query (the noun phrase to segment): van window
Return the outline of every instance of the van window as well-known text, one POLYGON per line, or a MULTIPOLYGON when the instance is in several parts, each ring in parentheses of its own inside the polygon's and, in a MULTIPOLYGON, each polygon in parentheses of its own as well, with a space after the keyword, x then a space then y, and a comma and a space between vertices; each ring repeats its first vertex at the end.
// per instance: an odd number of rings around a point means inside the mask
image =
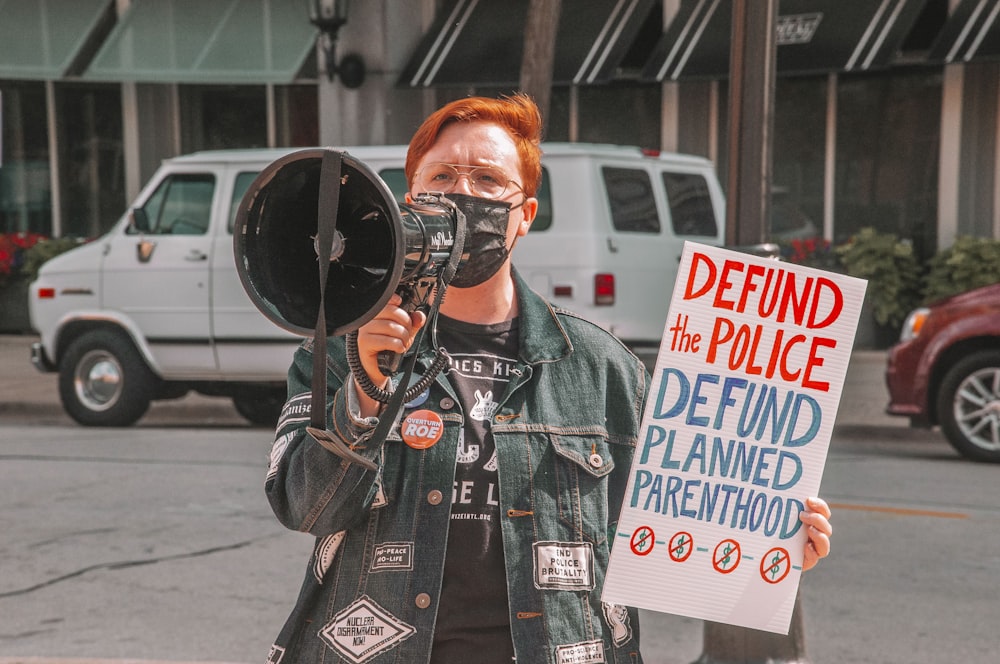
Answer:
POLYGON ((547 169, 543 167, 541 182, 536 193, 536 197, 538 201, 538 210, 535 218, 530 227, 529 232, 535 232, 548 230, 552 226, 553 212, 551 186, 549 180, 549 174, 547 169))
POLYGON ((613 167, 606 166, 601 169, 609 204, 614 229, 623 232, 650 233, 659 233, 661 227, 649 175, 645 170, 613 167))
POLYGON ((234 183, 227 228, 229 233, 232 234, 238 209, 243 197, 251 184, 257 176, 259 172, 242 172, 237 174, 234 183))
POLYGON ((400 168, 390 168, 379 171, 379 175, 389 188, 398 203, 405 203, 405 195, 409 190, 405 175, 404 169, 400 168))
POLYGON ((147 227, 142 229, 129 228, 129 232, 143 232, 149 235, 201 235, 207 232, 210 221, 212 200, 215 188, 215 177, 211 174, 176 174, 170 176, 163 181, 141 210, 147 227))
POLYGON ((663 172, 662 177, 670 209, 674 234, 680 236, 697 236, 716 237, 718 233, 717 223, 707 182, 702 175, 690 173, 675 173, 663 172))
MULTIPOLYGON (((552 205, 551 188, 549 182, 548 172, 543 166, 541 183, 536 196, 539 202, 538 211, 535 219, 531 226, 530 231, 543 231, 551 227, 552 219, 552 205)), ((389 168, 379 171, 379 175, 390 189, 399 203, 405 202, 404 196, 409 190, 408 184, 405 177, 404 168, 389 168)))

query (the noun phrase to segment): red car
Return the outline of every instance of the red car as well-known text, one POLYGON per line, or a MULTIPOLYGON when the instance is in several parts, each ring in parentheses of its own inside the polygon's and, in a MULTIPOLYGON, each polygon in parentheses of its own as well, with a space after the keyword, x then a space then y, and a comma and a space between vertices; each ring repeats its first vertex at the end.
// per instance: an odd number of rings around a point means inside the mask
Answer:
POLYGON ((909 417, 914 426, 940 426, 951 445, 965 457, 979 461, 1000 462, 1000 283, 959 294, 911 312, 903 326, 900 342, 889 350, 886 379, 890 396, 887 414, 909 417))

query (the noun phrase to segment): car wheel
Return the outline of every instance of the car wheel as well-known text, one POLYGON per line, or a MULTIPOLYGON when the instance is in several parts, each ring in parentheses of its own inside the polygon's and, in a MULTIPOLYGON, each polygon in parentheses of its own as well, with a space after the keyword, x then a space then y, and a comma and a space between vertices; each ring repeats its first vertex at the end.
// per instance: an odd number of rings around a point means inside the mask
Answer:
POLYGON ((979 461, 1000 462, 1000 351, 989 350, 975 353, 957 362, 945 375, 938 394, 938 415, 942 429, 951 445, 965 457, 979 461))
POLYGON ((276 425, 285 402, 286 394, 285 390, 254 390, 241 393, 232 397, 234 406, 238 413, 254 425, 272 427, 276 425))
POLYGON ((93 330, 82 335, 71 343, 60 362, 59 379, 59 392, 65 411, 78 423, 90 426, 108 426, 119 427, 132 425, 146 413, 156 385, 156 379, 132 343, 121 334, 107 330, 93 330))

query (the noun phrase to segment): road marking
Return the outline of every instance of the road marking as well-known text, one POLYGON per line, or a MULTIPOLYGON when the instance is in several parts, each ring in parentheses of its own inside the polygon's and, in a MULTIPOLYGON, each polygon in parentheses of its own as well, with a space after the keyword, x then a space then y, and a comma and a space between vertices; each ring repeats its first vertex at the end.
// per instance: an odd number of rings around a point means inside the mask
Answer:
POLYGON ((831 509, 876 512, 900 515, 905 516, 915 516, 956 519, 966 519, 970 516, 964 513, 926 510, 901 508, 880 506, 847 504, 837 503, 830 503, 831 509))

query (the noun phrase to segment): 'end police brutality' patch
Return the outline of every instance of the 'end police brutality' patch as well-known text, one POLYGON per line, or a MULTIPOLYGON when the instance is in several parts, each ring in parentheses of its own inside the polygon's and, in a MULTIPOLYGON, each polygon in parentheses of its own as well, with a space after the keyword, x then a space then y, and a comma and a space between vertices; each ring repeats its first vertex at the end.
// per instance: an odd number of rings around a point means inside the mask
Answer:
POLYGON ((595 577, 593 565, 593 550, 590 542, 538 542, 533 545, 534 553, 534 582, 536 587, 540 589, 593 590, 595 586, 595 577))
POLYGON ((398 619, 364 594, 357 600, 337 614, 319 633, 324 642, 350 661, 359 664, 394 647, 415 633, 414 627, 398 619))

